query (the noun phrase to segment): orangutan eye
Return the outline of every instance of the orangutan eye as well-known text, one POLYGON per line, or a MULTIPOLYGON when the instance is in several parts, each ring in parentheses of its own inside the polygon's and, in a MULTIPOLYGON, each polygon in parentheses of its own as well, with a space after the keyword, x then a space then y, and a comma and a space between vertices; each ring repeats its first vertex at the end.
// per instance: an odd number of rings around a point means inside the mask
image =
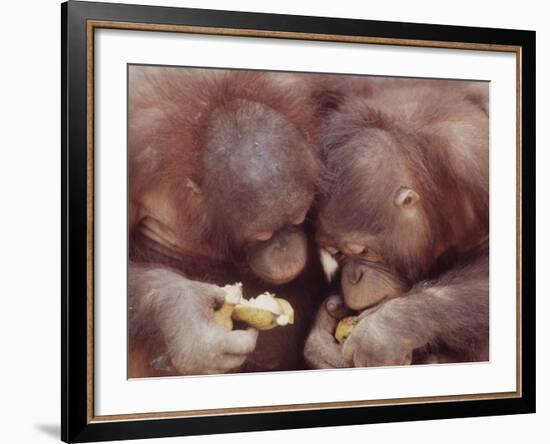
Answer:
POLYGON ((269 240, 273 236, 273 232, 259 232, 261 233, 257 233, 254 237, 254 240, 261 241, 265 241, 269 240))
POLYGON ((369 260, 370 262, 383 263, 384 261, 383 257, 375 250, 373 249, 366 249, 362 256, 369 260))
POLYGON ((362 245, 358 244, 348 244, 347 247, 351 252, 353 254, 358 255, 366 253, 367 251, 366 247, 362 245))
POLYGON ((301 214, 296 218, 292 221, 293 226, 294 225, 301 225, 305 220, 307 212, 305 212, 301 214))
POLYGON ((334 259, 338 262, 342 261, 345 257, 344 253, 340 252, 342 251, 337 251, 333 256, 334 259))

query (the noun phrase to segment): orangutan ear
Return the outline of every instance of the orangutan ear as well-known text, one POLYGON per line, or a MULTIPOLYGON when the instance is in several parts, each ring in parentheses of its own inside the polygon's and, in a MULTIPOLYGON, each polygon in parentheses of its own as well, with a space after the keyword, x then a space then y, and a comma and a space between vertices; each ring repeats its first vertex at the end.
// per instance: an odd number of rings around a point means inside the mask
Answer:
POLYGON ((401 187, 396 193, 394 197, 394 205, 400 208, 408 208, 413 206, 419 201, 420 197, 413 189, 406 187, 401 187))

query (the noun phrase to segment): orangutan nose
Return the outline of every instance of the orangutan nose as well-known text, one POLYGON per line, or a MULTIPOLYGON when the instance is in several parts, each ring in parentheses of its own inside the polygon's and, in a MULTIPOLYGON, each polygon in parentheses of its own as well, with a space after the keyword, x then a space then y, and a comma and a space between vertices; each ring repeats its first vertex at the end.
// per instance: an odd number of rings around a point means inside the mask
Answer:
POLYGON ((348 278, 351 284, 355 285, 359 283, 363 277, 364 271, 363 267, 359 265, 351 264, 348 270, 348 278))

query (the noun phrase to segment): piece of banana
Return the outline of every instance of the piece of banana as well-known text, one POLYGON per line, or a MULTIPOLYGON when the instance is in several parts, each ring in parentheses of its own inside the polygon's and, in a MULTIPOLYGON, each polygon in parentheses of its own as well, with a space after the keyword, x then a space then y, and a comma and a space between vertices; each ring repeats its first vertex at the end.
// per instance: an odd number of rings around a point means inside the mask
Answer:
POLYGON ((339 344, 343 344, 347 338, 352 332, 354 328, 358 322, 358 316, 350 316, 345 318, 341 319, 337 326, 335 333, 335 337, 339 344))
POLYGON ((288 301, 280 298, 276 298, 272 293, 263 293, 256 297, 249 300, 242 300, 234 309, 232 319, 244 322, 251 326, 260 330, 268 330, 280 326, 285 326, 294 323, 294 311, 288 301))
POLYGON ((242 293, 242 284, 238 283, 231 286, 229 285, 224 287, 227 293, 225 303, 215 314, 215 321, 230 331, 233 327, 233 320, 243 322, 259 330, 268 330, 280 326, 290 325, 294 323, 294 311, 289 302, 281 298, 277 298, 274 294, 266 292, 248 300, 243 298, 242 293))
POLYGON ((232 317, 233 311, 236 305, 240 303, 243 298, 242 289, 242 283, 239 282, 233 285, 227 285, 222 288, 225 290, 225 301, 221 308, 214 313, 214 318, 215 322, 221 325, 227 329, 225 330, 231 331, 233 328, 233 322, 232 317))
POLYGON ((294 311, 291 305, 287 300, 280 298, 275 298, 276 302, 277 301, 280 306, 283 313, 288 316, 288 324, 294 324, 294 311))

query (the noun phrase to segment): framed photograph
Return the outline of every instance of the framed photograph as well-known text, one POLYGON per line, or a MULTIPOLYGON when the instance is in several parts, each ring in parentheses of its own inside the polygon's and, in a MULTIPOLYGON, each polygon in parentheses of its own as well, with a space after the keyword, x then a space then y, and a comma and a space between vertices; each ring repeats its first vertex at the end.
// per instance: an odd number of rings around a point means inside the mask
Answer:
POLYGON ((80 442, 526 413, 535 412, 535 32, 527 31, 68 1, 62 5, 62 440, 80 442))

